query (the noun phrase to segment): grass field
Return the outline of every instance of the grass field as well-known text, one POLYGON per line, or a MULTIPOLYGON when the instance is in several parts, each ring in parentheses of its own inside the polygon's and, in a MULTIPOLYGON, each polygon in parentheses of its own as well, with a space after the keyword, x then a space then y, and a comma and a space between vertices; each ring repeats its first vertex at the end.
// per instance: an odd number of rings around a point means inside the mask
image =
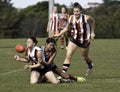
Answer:
MULTIPOLYGON (((16 54, 21 55, 19 56, 24 56, 24 54, 18 54, 15 50, 14 48, 16 44, 21 43, 25 44, 26 43, 26 39, 0 39, 0 92, 120 92, 120 39, 99 39, 93 40, 95 41, 91 43, 90 55, 92 58, 94 62, 94 69, 92 74, 88 77, 85 76, 85 74, 87 66, 82 57, 79 49, 75 52, 73 57, 71 61, 71 66, 68 71, 68 73, 70 73, 73 75, 77 76, 81 76, 85 77, 87 81, 83 83, 79 83, 75 82, 73 83, 59 84, 55 85, 48 83, 32 85, 29 84, 29 80, 30 70, 23 71, 22 69, 25 64, 20 62, 16 62, 13 60, 13 56, 16 54)), ((59 67, 61 67, 65 57, 66 50, 61 50, 58 45, 57 50, 58 48, 58 53, 55 59, 55 61, 59 67)), ((44 45, 45 39, 46 38, 38 38, 39 44, 37 45, 44 45)))

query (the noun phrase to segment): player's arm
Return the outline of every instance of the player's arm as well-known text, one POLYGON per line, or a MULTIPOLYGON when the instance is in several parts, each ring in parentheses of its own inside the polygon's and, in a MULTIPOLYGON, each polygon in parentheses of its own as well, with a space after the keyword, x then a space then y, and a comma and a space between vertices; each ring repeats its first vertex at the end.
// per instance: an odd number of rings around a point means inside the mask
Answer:
POLYGON ((69 22, 69 16, 70 18, 69 13, 67 17, 67 22, 69 22))
POLYGON ((69 30, 69 24, 70 26, 69 21, 69 17, 70 17, 68 13, 67 18, 67 23, 66 27, 62 30, 61 31, 59 34, 60 34, 60 36, 69 30))
POLYGON ((42 57, 41 59, 42 55, 41 51, 38 51, 37 53, 38 63, 36 64, 30 65, 26 65, 25 64, 24 69, 27 69, 38 68, 42 67, 41 66, 42 57))
POLYGON ((58 34, 53 36, 55 37, 59 37, 63 34, 68 31, 69 27, 69 22, 63 30, 60 30, 62 31, 58 34))
POLYGON ((53 61, 57 53, 56 50, 49 59, 48 62, 43 61, 42 64, 46 66, 49 66, 53 61))
POLYGON ((48 20, 47 28, 47 32, 51 30, 50 29, 49 26, 50 28, 50 23, 52 16, 51 14, 48 20))
POLYGON ((95 31, 94 33, 95 25, 95 19, 92 17, 87 15, 86 19, 89 24, 90 24, 91 30, 91 39, 93 40, 95 36, 95 31))
POLYGON ((22 58, 20 56, 16 55, 15 54, 14 59, 17 61, 19 61, 27 63, 30 61, 26 58, 28 57, 22 58))

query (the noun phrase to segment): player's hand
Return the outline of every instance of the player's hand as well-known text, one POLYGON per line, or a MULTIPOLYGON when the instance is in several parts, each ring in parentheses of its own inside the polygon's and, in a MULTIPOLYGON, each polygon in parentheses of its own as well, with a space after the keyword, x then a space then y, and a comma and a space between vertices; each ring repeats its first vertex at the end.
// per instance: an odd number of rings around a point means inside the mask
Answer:
POLYGON ((53 38, 56 38, 62 36, 59 34, 55 34, 57 35, 53 35, 53 38))
POLYGON ((24 70, 30 69, 30 65, 25 65, 24 68, 24 70))
POLYGON ((95 34, 96 33, 91 33, 91 39, 94 40, 95 34))
POLYGON ((17 55, 15 55, 14 58, 14 60, 18 60, 16 61, 20 60, 20 57, 17 55))

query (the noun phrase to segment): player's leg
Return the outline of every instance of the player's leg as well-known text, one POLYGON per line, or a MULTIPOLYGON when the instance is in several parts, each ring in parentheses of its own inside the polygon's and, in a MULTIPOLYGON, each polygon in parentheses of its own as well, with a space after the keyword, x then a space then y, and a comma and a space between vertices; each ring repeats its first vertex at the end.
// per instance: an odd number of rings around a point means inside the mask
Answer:
POLYGON ((75 80, 76 82, 77 78, 72 76, 71 75, 64 72, 59 68, 57 66, 54 70, 53 68, 53 72, 62 77, 62 78, 74 80, 75 80))
POLYGON ((68 47, 65 59, 63 65, 63 70, 65 73, 68 69, 70 65, 70 61, 72 56, 74 52, 77 48, 77 45, 70 41, 68 45, 68 47))
POLYGON ((64 47, 64 35, 65 34, 61 35, 60 39, 61 45, 61 49, 65 48, 64 47))
POLYGON ((68 83, 69 83, 73 81, 81 82, 86 81, 83 77, 76 77, 71 75, 64 72, 61 72, 63 71, 59 68, 57 66, 54 70, 53 68, 53 72, 57 74, 63 78, 61 78, 59 79, 61 83, 65 83, 63 82, 68 83))
POLYGON ((63 72, 60 68, 56 67, 57 68, 52 69, 52 71, 63 78, 68 79, 70 78, 69 74, 63 72))
POLYGON ((59 83, 59 79, 58 81, 57 79, 52 71, 47 71, 49 72, 45 73, 45 77, 52 83, 55 84, 59 83))
POLYGON ((67 50, 68 44, 68 31, 67 33, 66 31, 65 36, 66 48, 67 50))
POLYGON ((30 80, 30 84, 35 84, 39 82, 40 73, 38 71, 32 70, 31 73, 30 80))
MULTIPOLYGON (((53 30, 52 33, 52 37, 57 34, 59 34, 59 30, 53 30)), ((55 37, 55 39, 54 37, 55 41, 58 41, 59 37, 55 37)))
POLYGON ((53 30, 50 30, 49 33, 49 37, 52 37, 53 35, 53 30))
POLYGON ((82 54, 84 59, 88 65, 88 67, 86 75, 88 75, 92 72, 93 64, 91 58, 89 56, 89 46, 86 48, 81 48, 82 54))
POLYGON ((59 74, 59 78, 57 78, 60 82, 61 83, 70 83, 74 80, 75 81, 77 81, 77 78, 75 78, 68 74, 63 72, 62 71, 60 68, 56 67, 54 70, 53 68, 53 72, 57 74, 58 76, 59 74), (74 79, 73 80, 73 78, 74 78, 74 79))

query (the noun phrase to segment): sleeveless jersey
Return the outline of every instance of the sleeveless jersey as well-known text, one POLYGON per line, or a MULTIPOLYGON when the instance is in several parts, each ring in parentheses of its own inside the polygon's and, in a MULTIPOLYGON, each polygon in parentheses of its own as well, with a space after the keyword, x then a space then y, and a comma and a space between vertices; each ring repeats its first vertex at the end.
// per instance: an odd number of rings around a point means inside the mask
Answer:
POLYGON ((40 48, 36 46, 35 46, 31 52, 29 48, 28 47, 26 51, 26 55, 27 55, 29 60, 30 60, 32 64, 37 64, 38 63, 37 52, 42 50, 40 49, 42 48, 40 48))
POLYGON ((42 51, 42 57, 43 61, 48 62, 48 61, 53 54, 56 50, 56 49, 53 50, 46 55, 45 52, 45 46, 40 46, 40 47, 42 51))
MULTIPOLYGON (((45 46, 43 46, 39 47, 35 46, 32 51, 32 53, 28 47, 26 51, 26 56, 28 56, 28 60, 31 61, 32 64, 37 64, 38 63, 37 52, 40 51, 42 52, 42 61, 44 62, 48 62, 49 59, 53 54, 56 50, 57 49, 52 50, 52 52, 49 52, 48 55, 46 55, 44 50, 45 48, 45 46)), ((42 64, 41 69, 46 69, 46 67, 48 68, 49 67, 50 68, 55 65, 53 61, 49 66, 46 66, 43 65, 42 64)))
POLYGON ((63 13, 59 14, 59 28, 60 30, 65 29, 63 28, 67 25, 68 19, 68 14, 67 13, 65 14, 61 14, 63 13))
POLYGON ((55 31, 53 30, 58 30, 58 26, 59 20, 58 14, 54 14, 53 12, 52 17, 50 20, 50 30, 55 31))
POLYGON ((84 43, 88 43, 90 39, 90 28, 89 24, 85 22, 85 16, 87 15, 81 14, 80 18, 79 18, 77 22, 74 15, 72 15, 70 16, 69 21, 70 24, 72 28, 71 33, 71 39, 73 39, 78 43, 82 43, 80 44, 84 43))
MULTIPOLYGON (((42 56, 43 62, 48 62, 48 61, 52 55, 53 55, 56 50, 56 49, 53 50, 46 55, 45 52, 45 46, 41 46, 40 48, 42 49, 42 56)), ((50 65, 48 66, 44 66, 45 70, 47 67, 47 69, 51 69, 56 68, 56 66, 54 62, 52 61, 50 65)))

